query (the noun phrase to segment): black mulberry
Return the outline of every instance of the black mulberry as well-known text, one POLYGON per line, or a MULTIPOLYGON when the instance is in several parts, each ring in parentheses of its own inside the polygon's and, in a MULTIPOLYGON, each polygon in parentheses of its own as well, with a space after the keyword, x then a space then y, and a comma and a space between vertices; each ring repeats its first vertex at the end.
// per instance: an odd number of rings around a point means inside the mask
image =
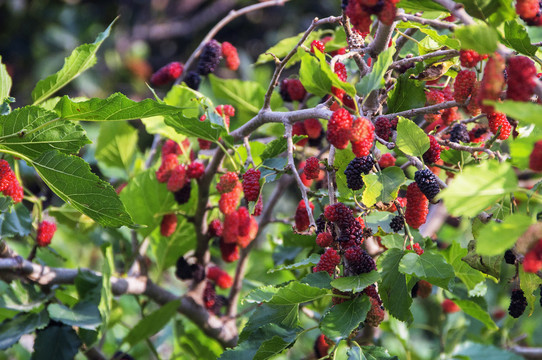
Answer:
POLYGON ((436 177, 431 171, 427 169, 416 171, 415 176, 415 181, 418 186, 420 190, 427 198, 430 202, 440 191, 439 185, 438 185, 436 177))

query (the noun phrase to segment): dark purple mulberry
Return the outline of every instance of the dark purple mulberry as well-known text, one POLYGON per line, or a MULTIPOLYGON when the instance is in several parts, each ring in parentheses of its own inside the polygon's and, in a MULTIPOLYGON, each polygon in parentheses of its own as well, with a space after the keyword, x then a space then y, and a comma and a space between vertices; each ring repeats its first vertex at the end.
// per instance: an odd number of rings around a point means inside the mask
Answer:
POLYGON ((440 191, 440 189, 435 175, 431 171, 426 169, 416 171, 415 176, 415 180, 420 190, 427 198, 430 202, 440 191))
POLYGON ((213 39, 206 44, 205 45, 200 56, 198 66, 198 71, 200 75, 207 75, 214 72, 218 65, 220 61, 222 54, 221 49, 221 45, 217 41, 213 39))

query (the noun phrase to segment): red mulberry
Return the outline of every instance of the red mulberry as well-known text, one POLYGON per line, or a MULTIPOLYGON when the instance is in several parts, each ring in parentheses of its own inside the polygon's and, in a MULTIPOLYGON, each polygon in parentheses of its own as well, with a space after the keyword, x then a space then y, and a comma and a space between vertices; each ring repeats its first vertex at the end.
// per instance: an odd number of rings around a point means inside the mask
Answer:
POLYGON ((347 147, 349 141, 353 123, 352 117, 348 111, 342 108, 340 108, 334 112, 330 119, 328 124, 327 137, 328 141, 334 146, 338 149, 343 149, 347 147))
POLYGON ((208 229, 208 233, 210 237, 221 237, 223 233, 223 226, 222 222, 218 219, 214 219, 209 225, 208 229))
POLYGON ((423 158, 424 162, 429 163, 427 164, 436 163, 440 158, 441 149, 435 137, 431 135, 428 135, 430 142, 430 148, 423 154, 423 158))
POLYGON ((253 169, 248 169, 244 175, 243 173, 243 180, 242 184, 245 197, 247 201, 257 201, 260 191, 260 186, 259 182, 261 174, 259 170, 253 169))
POLYGON ((160 231, 162 236, 169 237, 174 233, 177 227, 177 217, 176 215, 172 213, 173 214, 168 214, 164 215, 161 222, 160 231))
POLYGON ((222 259, 226 262, 230 263, 235 261, 239 259, 239 249, 236 243, 227 243, 221 238, 219 243, 221 254, 222 259))
POLYGON ((225 215, 233 213, 236 209, 239 204, 242 187, 238 181, 236 187, 230 192, 222 194, 219 201, 219 210, 225 215))
POLYGON ((504 73, 505 67, 504 59, 496 52, 488 61, 484 70, 484 74, 480 86, 477 102, 483 113, 495 112, 493 106, 484 104, 484 100, 499 100, 501 92, 505 83, 504 73))
POLYGON ((507 69, 507 91, 506 93, 507 99, 518 101, 529 101, 534 92, 534 88, 536 87, 536 82, 535 77, 537 73, 536 68, 533 61, 526 57, 522 56, 514 56, 509 59, 507 69))
POLYGON ((412 183, 408 186, 406 195, 407 201, 405 215, 405 219, 408 225, 413 228, 417 229, 425 223, 428 212, 428 201, 426 197, 420 190, 416 183, 412 183))
MULTIPOLYGON (((296 210, 295 217, 295 222, 296 230, 299 231, 304 231, 308 229, 310 224, 310 221, 308 213, 305 202, 302 198, 299 203, 296 210)), ((313 204, 309 202, 309 203, 311 210, 314 210, 314 206, 313 204)))
POLYGON ((317 236, 316 241, 317 245, 323 248, 331 246, 331 245, 333 241, 333 236, 328 232, 322 232, 317 236))
POLYGON ((179 165, 178 159, 176 154, 171 153, 162 158, 162 162, 157 172, 156 171, 157 180, 162 183, 168 182, 170 176, 173 169, 179 165))
POLYGON ((48 221, 44 221, 39 224, 37 232, 37 236, 36 239, 38 246, 43 247, 48 246, 51 242, 53 236, 56 231, 57 228, 55 223, 53 222, 48 221))
POLYGON ((228 42, 223 42, 221 46, 221 50, 226 62, 226 66, 231 70, 235 71, 239 68, 240 62, 237 50, 235 46, 228 42))
POLYGON ((386 153, 382 155, 378 163, 379 163, 380 168, 383 169, 389 167, 395 166, 396 160, 396 158, 390 153, 386 153))
POLYGON ((214 39, 205 44, 205 45, 200 56, 198 64, 198 71, 200 75, 207 75, 214 72, 218 65, 219 64, 222 53, 220 44, 214 39))
POLYGON ((532 151, 529 158, 529 167, 531 170, 539 172, 542 171, 542 140, 540 140, 535 143, 532 151))
POLYGON ((304 171, 306 178, 310 180, 318 178, 320 174, 319 161, 316 157, 311 157, 307 159, 305 164, 304 171))
POLYGON ((313 268, 314 272, 325 271, 332 277, 336 266, 340 264, 341 258, 339 254, 333 248, 329 248, 322 254, 318 264, 313 268))
POLYGON ((299 79, 283 79, 280 85, 280 94, 284 101, 302 101, 306 95, 306 91, 304 87, 299 79))
POLYGON ((470 68, 475 67, 482 58, 476 51, 472 50, 461 50, 460 53, 460 58, 461 66, 468 68, 470 68))
POLYGON ((507 118, 505 114, 501 113, 493 112, 495 113, 488 113, 487 116, 490 131, 496 134, 499 130, 500 127, 500 133, 498 137, 499 140, 506 140, 510 135, 512 127, 507 118))
POLYGON ((310 118, 305 120, 304 121, 304 127, 309 138, 310 139, 317 139, 320 137, 322 130, 322 126, 319 120, 314 118, 310 118))
POLYGON ((180 164, 175 167, 171 172, 167 185, 168 190, 172 192, 176 192, 185 186, 187 179, 186 172, 186 168, 184 164, 180 164))
POLYGON ((193 179, 197 179, 203 176, 203 175, 205 171, 205 166, 200 162, 193 162, 188 166, 187 170, 187 174, 188 178, 193 179))
POLYGON ((173 62, 166 65, 153 74, 150 80, 154 86, 160 86, 165 85, 173 81, 179 77, 182 73, 184 68, 182 64, 178 62, 173 62))
POLYGON ((455 79, 454 86, 454 91, 453 96, 456 101, 461 103, 465 102, 472 93, 474 86, 476 82, 476 72, 467 70, 461 70, 457 75, 455 79))
POLYGON ((386 141, 388 141, 391 134, 391 124, 390 120, 384 117, 381 117, 377 118, 374 125, 375 127, 375 134, 382 139, 386 141))
POLYGON ((167 139, 163 146, 161 151, 162 153, 162 157, 164 158, 169 154, 171 154, 180 155, 182 152, 181 148, 179 144, 173 140, 169 139, 167 139))
POLYGON ((456 303, 449 299, 445 299, 441 304, 443 311, 443 312, 447 314, 452 313, 459 312, 460 310, 459 306, 456 303))
POLYGON ((234 172, 227 172, 227 173, 221 176, 219 182, 216 186, 217 191, 222 194, 231 192, 237 185, 239 180, 238 175, 234 172))

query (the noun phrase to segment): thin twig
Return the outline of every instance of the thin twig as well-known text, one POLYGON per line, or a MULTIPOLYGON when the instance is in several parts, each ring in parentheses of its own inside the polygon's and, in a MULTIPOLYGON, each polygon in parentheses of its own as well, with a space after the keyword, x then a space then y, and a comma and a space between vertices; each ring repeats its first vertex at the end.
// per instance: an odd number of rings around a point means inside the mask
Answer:
POLYGON ((396 61, 389 66, 395 69, 400 68, 403 66, 411 63, 423 61, 432 58, 442 56, 444 57, 438 61, 442 61, 458 56, 460 51, 454 50, 439 50, 434 52, 419 56, 408 58, 403 59, 396 61))
POLYGON ((459 20, 466 25, 470 25, 475 24, 473 19, 464 9, 464 4, 457 3, 452 0, 432 0, 441 5, 449 11, 453 15, 459 20))
POLYGON ((472 154, 476 153, 477 152, 484 152, 488 154, 491 159, 495 159, 495 153, 492 151, 486 148, 480 147, 475 147, 463 145, 453 142, 449 140, 445 140, 437 139, 437 141, 440 145, 449 147, 455 150, 464 151, 468 152, 472 154))
POLYGON ((396 16, 395 21, 401 21, 405 22, 410 21, 419 23, 423 25, 428 25, 434 28, 439 29, 447 29, 452 31, 458 26, 452 23, 436 20, 426 19, 418 16, 406 14, 401 14, 396 16))
POLYGON ((428 114, 431 113, 435 113, 441 110, 458 106, 462 105, 455 101, 449 101, 421 108, 417 108, 396 113, 381 115, 381 116, 389 119, 393 119, 397 116, 402 116, 408 118, 414 117, 418 115, 428 114))
POLYGON ((328 183, 329 204, 332 205, 336 202, 335 195, 335 191, 334 187, 335 181, 335 173, 336 171, 334 166, 335 154, 336 150, 334 146, 331 145, 328 157, 327 175, 328 183))
MULTIPOLYGON (((270 0, 263 2, 247 6, 238 10, 231 10, 226 17, 225 17, 219 22, 210 30, 196 49, 190 56, 186 62, 184 68, 187 70, 191 67, 196 58, 200 55, 205 45, 216 36, 217 33, 225 26, 236 18, 251 12, 259 10, 267 7, 274 6, 281 6, 289 0, 270 0)), ((180 76, 175 82, 176 85, 181 83, 185 76, 180 76)), ((186 71, 182 72, 185 74, 188 72, 186 71)))

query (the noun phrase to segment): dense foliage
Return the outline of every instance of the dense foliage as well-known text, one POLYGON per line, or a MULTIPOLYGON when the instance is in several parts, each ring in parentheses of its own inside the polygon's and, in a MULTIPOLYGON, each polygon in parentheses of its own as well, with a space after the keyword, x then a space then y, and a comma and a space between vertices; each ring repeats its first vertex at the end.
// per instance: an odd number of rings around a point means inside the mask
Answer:
POLYGON ((96 64, 101 46, 115 30, 115 21, 92 42, 75 48, 59 71, 40 80, 30 93, 31 105, 21 106, 13 96, 9 65, 0 61, 0 265, 0 358, 69 359, 195 358, 200 359, 334 358, 339 359, 519 359, 542 354, 542 243, 540 179, 542 164, 541 96, 539 46, 542 9, 537 1, 434 0, 342 0, 342 12, 315 18, 305 32, 282 39, 251 63, 235 39, 215 40, 222 28, 241 16, 291 4, 274 0, 251 5, 229 14, 215 26, 185 59, 164 64, 146 78, 149 98, 134 100, 119 92, 101 98, 63 95, 66 86, 96 64), (267 69, 274 65, 274 71, 254 70, 252 81, 237 75, 245 68, 267 69), (140 140, 151 135, 152 145, 140 140))

